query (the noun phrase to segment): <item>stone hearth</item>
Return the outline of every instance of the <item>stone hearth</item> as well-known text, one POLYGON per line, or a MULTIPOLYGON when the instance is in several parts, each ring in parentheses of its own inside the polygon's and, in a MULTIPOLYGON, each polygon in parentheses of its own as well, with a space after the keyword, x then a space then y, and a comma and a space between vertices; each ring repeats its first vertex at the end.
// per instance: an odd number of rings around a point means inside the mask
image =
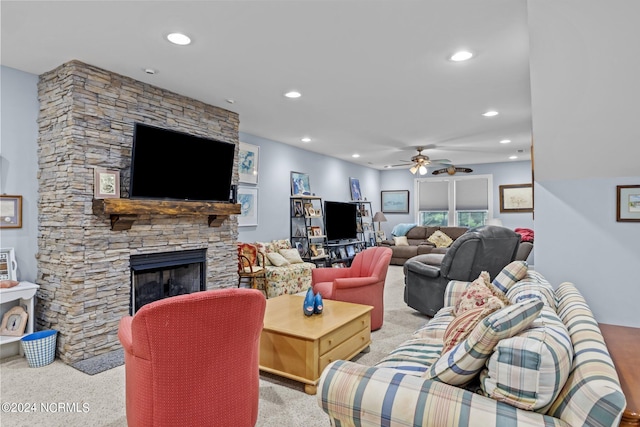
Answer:
MULTIPOLYGON (((122 197, 128 197, 128 182, 134 123, 139 122, 234 143, 238 142, 238 117, 235 113, 73 60, 41 76, 38 87, 40 104, 38 148, 39 164, 38 182, 39 186, 38 285, 37 323, 39 327, 58 329, 58 354, 65 363, 73 363, 120 348, 117 333, 120 318, 129 314, 130 294, 130 256, 142 254, 200 249, 207 249, 206 289, 235 286, 237 282, 236 263, 237 219, 232 215, 218 227, 209 227, 206 216, 140 215, 129 230, 112 231, 109 215, 94 215, 92 208, 94 167, 120 171, 122 197)), ((180 173, 171 169, 171 165, 167 165, 167 173, 180 173)), ((237 171, 232 183, 237 183, 237 171)))

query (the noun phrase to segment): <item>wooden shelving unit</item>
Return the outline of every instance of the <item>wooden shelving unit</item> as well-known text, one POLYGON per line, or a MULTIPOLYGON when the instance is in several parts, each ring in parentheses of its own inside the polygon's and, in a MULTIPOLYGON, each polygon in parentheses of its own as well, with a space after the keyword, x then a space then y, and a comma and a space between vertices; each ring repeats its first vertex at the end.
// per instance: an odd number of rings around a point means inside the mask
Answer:
POLYGON ((129 230, 139 215, 180 215, 207 216, 209 227, 218 227, 231 215, 240 214, 240 204, 209 202, 186 201, 147 200, 125 199, 112 198, 114 199, 93 199, 93 214, 98 215, 110 215, 112 230, 129 230))

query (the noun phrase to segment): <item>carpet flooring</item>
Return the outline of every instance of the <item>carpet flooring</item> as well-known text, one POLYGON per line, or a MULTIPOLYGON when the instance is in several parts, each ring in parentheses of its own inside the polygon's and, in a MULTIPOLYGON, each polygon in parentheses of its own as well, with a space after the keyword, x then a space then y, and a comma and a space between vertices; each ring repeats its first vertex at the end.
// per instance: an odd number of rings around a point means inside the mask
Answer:
MULTIPOLYGON (((51 364, 40 368, 29 368, 25 357, 15 356, 0 360, 0 400, 2 404, 0 415, 0 426, 23 427, 72 427, 76 426, 115 427, 126 427, 125 404, 124 369, 117 351, 69 366, 58 360, 51 364), (7 410, 7 404, 16 404, 7 410)), ((267 373, 261 373, 258 427, 325 427, 329 425, 328 418, 318 405, 316 396, 306 395, 302 384, 267 373)), ((403 278, 402 267, 390 266, 385 286, 385 314, 383 328, 372 333, 372 342, 369 352, 357 355, 353 360, 364 365, 373 365, 411 335, 417 329, 429 319, 408 307, 403 301, 403 278)))

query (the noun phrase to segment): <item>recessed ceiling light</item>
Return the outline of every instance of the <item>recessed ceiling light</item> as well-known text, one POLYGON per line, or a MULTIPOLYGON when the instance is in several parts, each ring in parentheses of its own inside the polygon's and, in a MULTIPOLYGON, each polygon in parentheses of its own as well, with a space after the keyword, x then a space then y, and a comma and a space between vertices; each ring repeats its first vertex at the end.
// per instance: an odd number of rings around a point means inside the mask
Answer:
POLYGON ((352 157, 355 158, 359 158, 360 156, 360 155, 356 153, 357 154, 353 154, 352 157))
POLYGON ((481 114, 486 117, 490 117, 497 116, 499 113, 497 111, 491 110, 481 114))
POLYGON ((498 141, 502 144, 507 144, 511 142, 512 141, 508 139, 505 139, 498 141))
POLYGON ((302 139, 301 137, 301 141, 304 143, 308 143, 311 142, 311 138, 307 137, 303 137, 302 139))
POLYGON ((191 43, 191 39, 186 35, 181 33, 172 33, 168 35, 167 34, 167 39, 172 43, 183 46, 185 45, 189 45, 191 43))
POLYGON ((473 57, 473 53, 466 51, 459 51, 452 55, 450 58, 451 61, 459 62, 460 61, 465 61, 473 57))
POLYGON ((230 98, 226 98, 225 101, 230 104, 234 104, 235 102, 235 100, 230 98))
POLYGON ((393 166, 389 165, 385 165, 384 168, 390 168, 393 166))
POLYGON ((513 155, 509 157, 509 159, 514 160, 518 158, 518 157, 519 156, 513 155))
POLYGON ((284 96, 290 98, 294 99, 297 98, 301 97, 301 93, 296 91, 291 91, 286 93, 285 92, 284 96))
POLYGON ((146 74, 153 75, 157 74, 159 72, 155 69, 151 68, 144 68, 143 70, 146 74))

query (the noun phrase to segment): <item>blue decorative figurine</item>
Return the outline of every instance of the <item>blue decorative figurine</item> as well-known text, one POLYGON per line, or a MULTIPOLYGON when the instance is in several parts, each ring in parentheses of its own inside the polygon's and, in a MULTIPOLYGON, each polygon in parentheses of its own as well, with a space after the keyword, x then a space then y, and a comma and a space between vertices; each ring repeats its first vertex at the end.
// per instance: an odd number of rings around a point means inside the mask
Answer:
POLYGON ((323 308, 323 303, 322 298, 320 293, 319 292, 315 295, 314 302, 314 313, 317 314, 322 314, 323 308))
POLYGON ((312 288, 309 288, 305 297, 303 305, 303 309, 304 315, 309 316, 310 316, 314 313, 314 309, 315 301, 314 294, 312 288))

